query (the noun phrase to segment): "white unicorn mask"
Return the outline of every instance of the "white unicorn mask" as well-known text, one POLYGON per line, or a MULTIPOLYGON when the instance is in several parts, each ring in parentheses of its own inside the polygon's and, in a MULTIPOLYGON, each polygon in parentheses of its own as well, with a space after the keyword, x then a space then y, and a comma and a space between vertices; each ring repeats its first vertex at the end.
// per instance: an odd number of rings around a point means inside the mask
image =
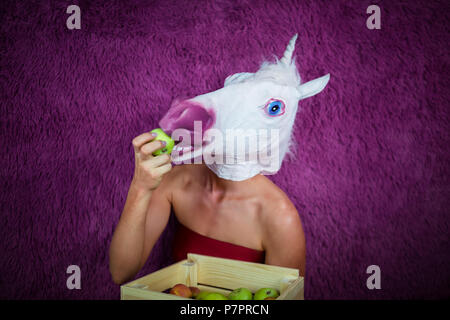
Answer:
POLYGON ((175 140, 181 141, 172 151, 172 161, 177 162, 191 163, 193 158, 197 164, 202 161, 219 177, 237 181, 248 179, 258 174, 274 174, 280 169, 282 161, 291 146, 291 136, 299 101, 317 94, 324 89, 330 78, 329 74, 302 84, 293 56, 297 34, 290 41, 282 58, 274 63, 265 62, 256 73, 237 73, 226 78, 224 88, 180 102, 175 102, 159 123, 161 128, 175 140), (244 137, 247 144, 236 147, 235 137, 244 137))

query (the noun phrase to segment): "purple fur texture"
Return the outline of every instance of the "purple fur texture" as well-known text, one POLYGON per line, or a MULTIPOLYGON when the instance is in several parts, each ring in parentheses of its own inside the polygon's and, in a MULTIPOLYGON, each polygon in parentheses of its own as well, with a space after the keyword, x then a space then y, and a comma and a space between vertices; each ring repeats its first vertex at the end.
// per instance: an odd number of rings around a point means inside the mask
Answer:
MULTIPOLYGON (((450 181, 449 52, 449 1, 375 1, 381 7, 381 30, 368 30, 366 9, 373 1, 249 1, 81 1, 2 1, 0 5, 0 40, 1 144, 0 173, 2 191, 0 195, 0 299, 119 299, 119 287, 112 282, 108 268, 108 251, 111 237, 124 205, 134 168, 132 138, 155 127, 174 99, 191 97, 220 88, 228 75, 238 72, 255 72, 263 61, 282 54, 288 41, 295 33, 299 34, 294 54, 303 82, 331 73, 329 85, 317 96, 301 101, 295 125, 296 157, 284 162, 280 172, 270 178, 287 193, 299 211, 307 240, 307 267, 304 293, 307 299, 378 299, 439 298, 450 297, 450 181), (68 4, 78 4, 81 9, 81 30, 67 30, 68 4), (381 270, 381 290, 369 290, 366 286, 368 265, 379 265, 381 270), (78 265, 81 269, 81 290, 67 290, 68 265, 78 265)), ((174 223, 173 218, 139 277, 171 263, 169 255, 174 223)))

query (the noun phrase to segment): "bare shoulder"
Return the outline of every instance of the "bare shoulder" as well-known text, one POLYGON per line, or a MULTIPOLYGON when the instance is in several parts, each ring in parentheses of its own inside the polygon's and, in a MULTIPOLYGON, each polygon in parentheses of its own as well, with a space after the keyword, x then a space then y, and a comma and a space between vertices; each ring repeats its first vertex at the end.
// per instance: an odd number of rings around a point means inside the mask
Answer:
POLYGON ((297 215, 298 213, 294 205, 286 193, 269 179, 264 176, 260 176, 261 182, 263 186, 262 190, 262 194, 266 202, 264 206, 267 210, 267 214, 271 216, 288 215, 294 214, 297 215))
POLYGON ((266 204, 262 213, 263 229, 263 233, 262 244, 266 253, 265 264, 276 265, 298 269, 301 276, 303 276, 305 271, 306 251, 306 243, 302 225, 299 215, 294 205, 283 191, 268 179, 266 180, 264 195, 266 204))
POLYGON ((272 231, 275 229, 280 229, 285 230, 293 228, 293 227, 298 228, 300 221, 298 212, 295 206, 284 191, 275 184, 269 179, 267 177, 261 176, 260 178, 262 187, 262 196, 264 203, 261 215, 263 225, 263 229, 272 231))

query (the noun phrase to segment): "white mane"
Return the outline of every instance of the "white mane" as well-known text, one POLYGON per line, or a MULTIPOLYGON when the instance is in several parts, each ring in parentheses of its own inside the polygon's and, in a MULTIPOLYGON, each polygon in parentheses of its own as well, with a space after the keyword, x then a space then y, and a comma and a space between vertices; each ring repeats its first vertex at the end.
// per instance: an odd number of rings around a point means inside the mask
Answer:
POLYGON ((260 68, 251 78, 256 81, 267 80, 272 81, 278 84, 288 86, 294 87, 296 88, 300 86, 301 79, 299 74, 295 63, 295 59, 292 59, 291 63, 287 65, 278 60, 274 63, 268 62, 263 62, 260 68))

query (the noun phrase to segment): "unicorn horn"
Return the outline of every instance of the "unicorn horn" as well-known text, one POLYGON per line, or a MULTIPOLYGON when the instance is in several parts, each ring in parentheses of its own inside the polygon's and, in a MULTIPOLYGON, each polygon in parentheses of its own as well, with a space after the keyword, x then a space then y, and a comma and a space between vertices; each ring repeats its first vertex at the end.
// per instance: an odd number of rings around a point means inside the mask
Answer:
POLYGON ((295 49, 295 43, 297 39, 298 35, 299 34, 295 34, 289 42, 287 46, 283 56, 280 61, 284 64, 287 65, 291 63, 291 61, 294 49, 295 49))

